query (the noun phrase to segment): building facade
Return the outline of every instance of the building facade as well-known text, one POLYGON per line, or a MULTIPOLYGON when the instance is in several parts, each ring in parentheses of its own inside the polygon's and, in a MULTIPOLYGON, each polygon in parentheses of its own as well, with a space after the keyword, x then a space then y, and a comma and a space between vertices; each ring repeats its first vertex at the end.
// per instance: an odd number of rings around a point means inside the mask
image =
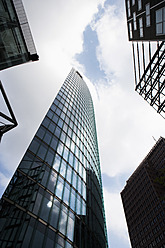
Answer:
POLYGON ((127 20, 128 32, 128 36, 130 41, 145 40, 143 41, 154 40, 165 40, 165 0, 144 0, 146 1, 140 0, 125 0, 126 10, 127 20))
POLYGON ((79 72, 72 69, 43 120, 37 132, 28 148, 15 173, 3 195, 1 200, 0 223, 0 247, 20 247, 24 248, 28 247, 33 248, 40 247, 58 248, 63 247, 68 248, 72 247, 85 248, 108 248, 103 198, 102 189, 102 185, 95 121, 93 105, 91 96, 87 86, 79 72))
POLYGON ((1 70, 30 61, 35 61, 39 58, 37 54, 31 33, 30 29, 24 9, 22 2, 22 0, 0 0, 0 70, 1 70))
POLYGON ((132 248, 153 248, 151 247, 164 248, 165 246, 165 138, 160 138, 153 148, 131 176, 127 181, 127 183, 121 194, 124 210, 128 228, 132 248))
POLYGON ((132 41, 133 59, 134 63, 135 85, 135 90, 161 115, 165 118, 165 85, 164 81, 165 73, 165 0, 125 0, 126 11, 127 21, 128 35, 129 41, 132 41))

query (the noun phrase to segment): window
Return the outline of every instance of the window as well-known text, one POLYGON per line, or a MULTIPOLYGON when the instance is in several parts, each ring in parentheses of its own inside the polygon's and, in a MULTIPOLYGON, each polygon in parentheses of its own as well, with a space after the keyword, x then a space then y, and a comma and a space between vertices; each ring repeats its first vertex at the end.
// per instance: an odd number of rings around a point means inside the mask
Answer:
POLYGON ((140 33, 140 37, 143 37, 143 21, 141 17, 139 20, 139 25, 140 33))
POLYGON ((142 8, 142 4, 141 0, 138 0, 138 10, 141 10, 142 8))
POLYGON ((132 6, 135 5, 135 0, 132 0, 132 6))
POLYGON ((131 16, 130 7, 130 0, 128 0, 127 3, 128 16, 129 18, 131 16))
POLYGON ((129 38, 132 39, 133 38, 132 31, 132 23, 130 21, 129 26, 129 38))
POLYGON ((162 8, 156 11, 156 35, 160 35, 165 34, 165 7, 163 8, 162 8))
POLYGON ((133 18, 134 30, 137 30, 136 15, 135 11, 133 14, 133 18))
POLYGON ((150 25, 150 3, 146 4, 146 26, 149 27, 150 25))

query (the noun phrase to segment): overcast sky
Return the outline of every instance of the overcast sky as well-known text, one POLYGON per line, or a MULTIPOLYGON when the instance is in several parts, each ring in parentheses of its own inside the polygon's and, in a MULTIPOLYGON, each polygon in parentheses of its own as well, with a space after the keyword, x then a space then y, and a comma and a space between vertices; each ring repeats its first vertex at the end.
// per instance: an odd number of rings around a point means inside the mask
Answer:
POLYGON ((134 81, 132 51, 131 43, 128 43, 124 1, 120 0, 31 0, 23 0, 24 5, 36 46, 40 58, 39 62, 28 63, 2 71, 0 76, 17 119, 19 126, 3 136, 0 146, 0 194, 2 194, 35 133, 62 84, 72 67, 78 69, 83 75, 90 89, 94 103, 100 155, 104 192, 106 218, 108 229, 109 247, 114 248, 129 248, 130 244, 123 210, 120 195, 126 181, 135 169, 144 158, 160 136, 165 137, 164 119, 146 102, 134 90, 134 81))

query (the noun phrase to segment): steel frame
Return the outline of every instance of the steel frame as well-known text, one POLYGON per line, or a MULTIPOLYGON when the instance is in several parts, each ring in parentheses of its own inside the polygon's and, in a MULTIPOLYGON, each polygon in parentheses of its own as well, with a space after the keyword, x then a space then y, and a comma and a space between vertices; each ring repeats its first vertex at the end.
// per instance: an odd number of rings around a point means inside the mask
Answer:
POLYGON ((1 117, 9 122, 9 124, 6 124, 2 122, 0 122, 0 140, 1 142, 2 135, 12 129, 18 125, 17 121, 15 117, 12 109, 6 94, 1 81, 0 82, 0 90, 1 92, 7 107, 11 117, 10 117, 5 114, 1 112, 0 113, 0 117, 1 117))
POLYGON ((135 43, 135 42, 132 43, 133 55, 134 66, 135 76, 135 90, 163 117, 164 119, 165 117, 165 41, 161 41, 163 42, 157 41, 157 48, 153 55, 152 53, 151 44, 149 40, 148 45, 149 62, 147 66, 146 63, 146 51, 144 48, 144 42, 139 42, 135 43), (140 49, 141 51, 142 54, 140 54, 140 49))

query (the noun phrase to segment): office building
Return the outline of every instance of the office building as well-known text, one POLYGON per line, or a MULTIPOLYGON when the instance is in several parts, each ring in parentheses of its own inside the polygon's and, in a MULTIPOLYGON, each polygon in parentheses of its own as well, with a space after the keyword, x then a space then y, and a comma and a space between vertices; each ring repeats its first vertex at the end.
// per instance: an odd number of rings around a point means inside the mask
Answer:
POLYGON ((161 115, 165 118, 165 84, 164 80, 165 76, 165 0, 125 0, 126 10, 128 34, 129 41, 132 41, 133 57, 134 64, 135 84, 135 90, 161 115))
MULTIPOLYGON (((4 112, 0 112, 0 142, 1 140, 1 139, 4 133, 8 132, 9 131, 15 127, 17 126, 17 122, 11 106, 10 104, 7 96, 1 81, 0 82, 0 95, 1 93, 4 101, 4 105, 6 106, 8 114, 4 112)), ((2 109, 2 106, 1 107, 2 109)))
POLYGON ((23 5, 21 0, 0 0, 0 70, 1 70, 30 61, 35 61, 39 58, 36 51, 32 36, 30 29, 24 9, 23 5))
POLYGON ((72 247, 85 248, 108 248, 103 198, 102 189, 102 185, 95 121, 93 105, 91 96, 87 86, 79 72, 72 69, 43 120, 37 132, 28 148, 15 173, 3 195, 1 200, 0 223, 0 247, 20 247, 24 248, 28 247, 32 248, 41 247, 58 248, 63 247, 68 248, 72 247))
POLYGON ((128 35, 130 41, 138 41, 136 40, 145 41, 150 41, 165 40, 165 1, 163 0, 144 0, 146 1, 138 0, 125 0, 126 10, 127 19, 128 35))
POLYGON ((121 196, 123 204, 126 219, 132 248, 139 248, 137 247, 150 248, 154 247, 161 248, 165 248, 165 138, 160 138, 152 149, 146 157, 137 168, 128 180, 125 187, 121 193, 121 196))

